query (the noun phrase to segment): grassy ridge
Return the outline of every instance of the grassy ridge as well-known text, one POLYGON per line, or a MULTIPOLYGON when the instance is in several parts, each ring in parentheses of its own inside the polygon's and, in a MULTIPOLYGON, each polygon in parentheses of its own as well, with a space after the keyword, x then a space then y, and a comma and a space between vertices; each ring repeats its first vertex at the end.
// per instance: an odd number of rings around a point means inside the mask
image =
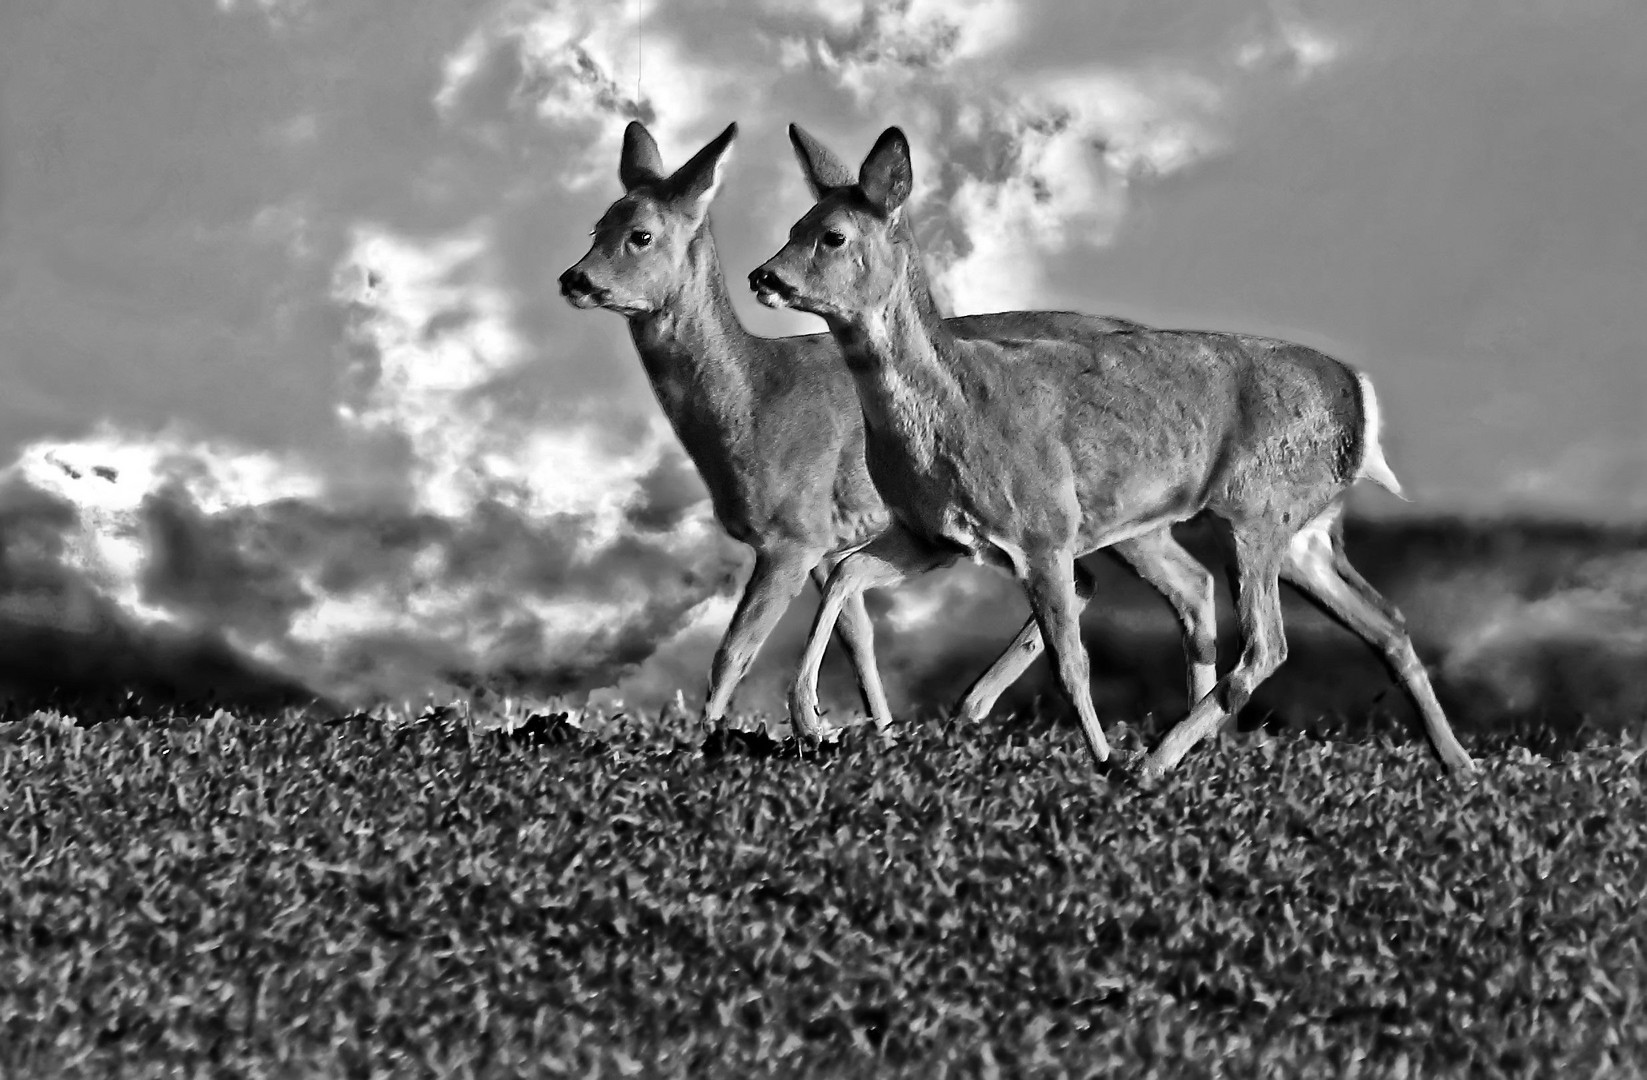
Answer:
POLYGON ((598 737, 541 719, 509 738, 452 722, 324 724, 297 716, 237 718, 118 722, 85 729, 42 718, 0 726, 0 1073, 5 1075, 406 1075, 980 1075, 1348 1075, 1638 1075, 1647 1068, 1647 758, 1617 735, 1547 753, 1476 740, 1485 773, 1471 782, 1448 781, 1418 746, 1359 729, 1197 754, 1157 792, 1091 774, 1073 731, 1033 719, 969 727, 913 721, 895 743, 856 733, 823 755, 799 759, 759 736, 720 734, 702 746, 667 741, 643 724, 610 723, 598 737))

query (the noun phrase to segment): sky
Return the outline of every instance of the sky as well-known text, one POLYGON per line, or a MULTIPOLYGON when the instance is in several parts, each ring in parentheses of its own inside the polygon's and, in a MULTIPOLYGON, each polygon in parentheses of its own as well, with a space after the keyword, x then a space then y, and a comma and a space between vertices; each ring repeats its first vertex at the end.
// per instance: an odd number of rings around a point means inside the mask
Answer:
MULTIPOLYGON (((667 637, 724 622, 741 555, 718 539, 699 487, 662 421, 617 315, 571 310, 554 287, 618 188, 616 151, 627 120, 644 119, 674 166, 734 119, 741 131, 713 221, 733 281, 770 254, 810 202, 783 132, 795 120, 856 162, 888 123, 904 127, 915 149, 915 223, 941 298, 954 312, 1068 307, 1165 325, 1275 333, 1326 349, 1370 373, 1384 405, 1387 455, 1414 502, 1358 491, 1363 514, 1525 513, 1624 521, 1647 517, 1647 201, 1647 9, 1629 0, 1294 2, 1247 0, 908 0, 862 4, 835 0, 151 0, 23 0, 0 9, 0 517, 13 523, 8 572, 38 583, 0 602, 0 617, 40 613, 73 585, 104 620, 220 636, 232 650, 309 684, 398 687, 422 671, 568 655, 568 685, 588 683, 667 637)), ((767 311, 734 288, 739 314, 763 334, 819 330, 807 317, 767 311)))

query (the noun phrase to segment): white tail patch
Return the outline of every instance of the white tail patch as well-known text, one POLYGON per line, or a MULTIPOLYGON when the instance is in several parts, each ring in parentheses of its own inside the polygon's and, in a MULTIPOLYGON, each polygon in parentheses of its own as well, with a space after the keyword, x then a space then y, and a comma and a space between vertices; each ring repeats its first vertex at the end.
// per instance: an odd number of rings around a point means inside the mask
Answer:
POLYGON ((1400 484, 1384 457, 1380 436, 1381 428, 1381 414, 1374 387, 1366 375, 1358 371, 1356 375, 1360 386, 1364 425, 1363 436, 1363 456, 1355 477, 1369 479, 1401 498, 1407 500, 1400 484))

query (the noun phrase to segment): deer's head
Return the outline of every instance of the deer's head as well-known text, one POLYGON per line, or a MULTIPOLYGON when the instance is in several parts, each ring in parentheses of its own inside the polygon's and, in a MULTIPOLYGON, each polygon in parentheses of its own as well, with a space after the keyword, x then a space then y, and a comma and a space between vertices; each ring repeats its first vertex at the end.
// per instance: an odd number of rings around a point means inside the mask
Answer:
POLYGON ((818 203, 790 229, 788 244, 750 275, 750 284, 760 301, 770 307, 791 307, 828 318, 846 319, 882 305, 905 274, 907 260, 913 257, 902 216, 913 183, 908 141, 899 127, 888 128, 879 138, 855 177, 840 160, 799 127, 791 124, 790 135, 799 162, 818 203))
POLYGON ((705 225, 710 204, 718 188, 737 126, 732 124, 671 175, 665 175, 657 145, 642 123, 632 121, 625 131, 619 174, 626 193, 608 208, 591 232, 593 243, 587 254, 559 277, 561 292, 575 308, 603 307, 630 316, 652 313, 664 308, 693 270, 689 252, 693 239, 705 225))

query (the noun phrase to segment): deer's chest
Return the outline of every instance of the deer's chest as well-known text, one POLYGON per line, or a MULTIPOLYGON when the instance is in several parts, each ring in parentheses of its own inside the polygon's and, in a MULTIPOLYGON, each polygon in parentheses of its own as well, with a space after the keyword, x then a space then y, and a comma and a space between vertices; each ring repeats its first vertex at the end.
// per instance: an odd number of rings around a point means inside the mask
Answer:
POLYGON ((748 541, 749 523, 761 516, 766 486, 764 462, 756 447, 752 425, 740 422, 737 418, 695 407, 693 401, 666 401, 666 414, 676 435, 706 487, 717 517, 736 539, 748 541))
POLYGON ((866 433, 866 460, 872 481, 901 524, 917 534, 976 555, 995 549, 990 537, 998 531, 998 521, 1012 518, 1014 480, 1009 471, 993 467, 990 448, 971 441, 963 428, 928 427, 885 430, 870 423, 866 433))

